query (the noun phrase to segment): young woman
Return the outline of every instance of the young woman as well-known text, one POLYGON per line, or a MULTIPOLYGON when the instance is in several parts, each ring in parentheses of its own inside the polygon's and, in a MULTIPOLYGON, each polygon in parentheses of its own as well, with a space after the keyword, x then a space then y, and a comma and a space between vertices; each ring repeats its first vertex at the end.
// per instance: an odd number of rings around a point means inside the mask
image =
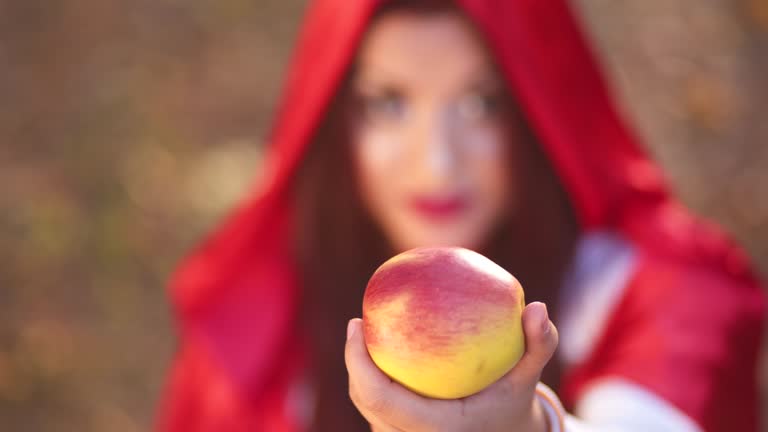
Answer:
POLYGON ((266 172, 253 194, 226 223, 183 264, 171 287, 182 339, 161 406, 159 431, 477 431, 757 431, 757 360, 765 301, 742 253, 714 228, 689 214, 668 191, 656 165, 648 159, 617 114, 589 48, 564 0, 354 0, 317 0, 309 10, 272 135, 266 172), (358 320, 365 283, 378 265, 396 252, 427 245, 456 245, 479 250, 518 277, 531 301, 522 315, 527 345, 523 360, 503 378, 479 394, 457 401, 428 400, 388 380, 368 358, 358 320))

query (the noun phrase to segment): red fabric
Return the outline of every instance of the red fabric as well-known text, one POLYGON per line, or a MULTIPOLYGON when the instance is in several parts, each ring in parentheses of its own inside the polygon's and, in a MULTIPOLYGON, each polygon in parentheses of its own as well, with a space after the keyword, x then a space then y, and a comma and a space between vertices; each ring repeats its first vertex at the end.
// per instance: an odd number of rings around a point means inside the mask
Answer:
POLYGON ((708 431, 758 431, 758 423, 756 370, 763 313, 762 292, 747 281, 737 282, 728 275, 704 268, 681 267, 662 258, 646 255, 624 298, 606 327, 598 345, 584 363, 570 372, 561 396, 572 402, 588 387, 599 382, 600 378, 620 377, 635 382, 676 406, 708 431))
MULTIPOLYGON (((640 250, 641 264, 591 358, 565 376, 564 395, 572 403, 589 384, 602 377, 618 375, 632 380, 667 399, 710 432, 757 431, 756 360, 764 309, 763 296, 742 256, 716 230, 691 217, 668 193, 657 167, 642 152, 635 137, 618 116, 591 51, 565 0, 457 0, 483 35, 569 193, 583 230, 610 229, 620 232, 640 250)), ((301 370, 300 344, 294 327, 297 296, 296 269, 292 256, 289 185, 309 141, 350 62, 378 0, 316 0, 308 11, 270 141, 266 174, 256 185, 252 195, 213 235, 187 258, 171 282, 171 296, 177 312, 181 345, 165 390, 157 431, 172 432, 263 430, 286 432, 297 429, 283 402, 290 383, 301 370)))

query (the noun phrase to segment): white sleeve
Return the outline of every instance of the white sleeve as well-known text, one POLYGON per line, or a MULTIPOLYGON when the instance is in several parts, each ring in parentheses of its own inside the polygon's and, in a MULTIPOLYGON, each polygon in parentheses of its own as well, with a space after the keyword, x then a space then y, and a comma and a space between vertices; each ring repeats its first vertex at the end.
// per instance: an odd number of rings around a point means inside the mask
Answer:
POLYGON ((625 380, 617 378, 603 380, 591 386, 577 403, 574 414, 565 416, 565 432, 703 432, 702 428, 689 417, 666 401, 637 385, 625 380))

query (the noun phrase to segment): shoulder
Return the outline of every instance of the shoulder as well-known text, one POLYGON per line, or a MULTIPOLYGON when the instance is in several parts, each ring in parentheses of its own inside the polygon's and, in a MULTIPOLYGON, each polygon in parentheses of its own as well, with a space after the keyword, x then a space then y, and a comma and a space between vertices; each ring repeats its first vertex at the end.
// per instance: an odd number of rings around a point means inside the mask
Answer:
POLYGON ((654 219, 639 224, 643 228, 632 230, 633 246, 637 253, 637 264, 625 299, 626 313, 637 311, 661 318, 665 313, 684 317, 699 317, 713 323, 761 321, 765 311, 764 291, 753 272, 748 257, 717 225, 692 215, 677 203, 671 203, 657 211, 654 219))
POLYGON ((621 306, 621 312, 626 318, 636 323, 656 324, 663 327, 668 331, 677 330, 701 334, 713 332, 729 332, 752 327, 760 327, 764 318, 766 305, 764 290, 755 279, 744 273, 731 271, 716 261, 701 259, 678 259, 640 249, 634 274, 628 284, 621 306))

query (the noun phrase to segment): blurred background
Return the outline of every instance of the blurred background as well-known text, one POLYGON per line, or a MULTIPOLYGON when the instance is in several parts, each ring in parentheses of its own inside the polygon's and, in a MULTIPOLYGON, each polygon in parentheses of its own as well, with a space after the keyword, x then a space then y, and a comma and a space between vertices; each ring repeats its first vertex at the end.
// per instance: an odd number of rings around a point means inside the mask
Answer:
MULTIPOLYGON (((0 0, 0 429, 12 431, 136 432, 149 430, 162 380, 175 344, 164 284, 176 261, 247 191, 258 172, 260 152, 305 0, 0 0)), ((623 108, 663 166, 685 204, 719 222, 745 245, 764 276, 768 270, 768 179, 768 0, 577 0, 576 7, 590 30, 623 108)))

